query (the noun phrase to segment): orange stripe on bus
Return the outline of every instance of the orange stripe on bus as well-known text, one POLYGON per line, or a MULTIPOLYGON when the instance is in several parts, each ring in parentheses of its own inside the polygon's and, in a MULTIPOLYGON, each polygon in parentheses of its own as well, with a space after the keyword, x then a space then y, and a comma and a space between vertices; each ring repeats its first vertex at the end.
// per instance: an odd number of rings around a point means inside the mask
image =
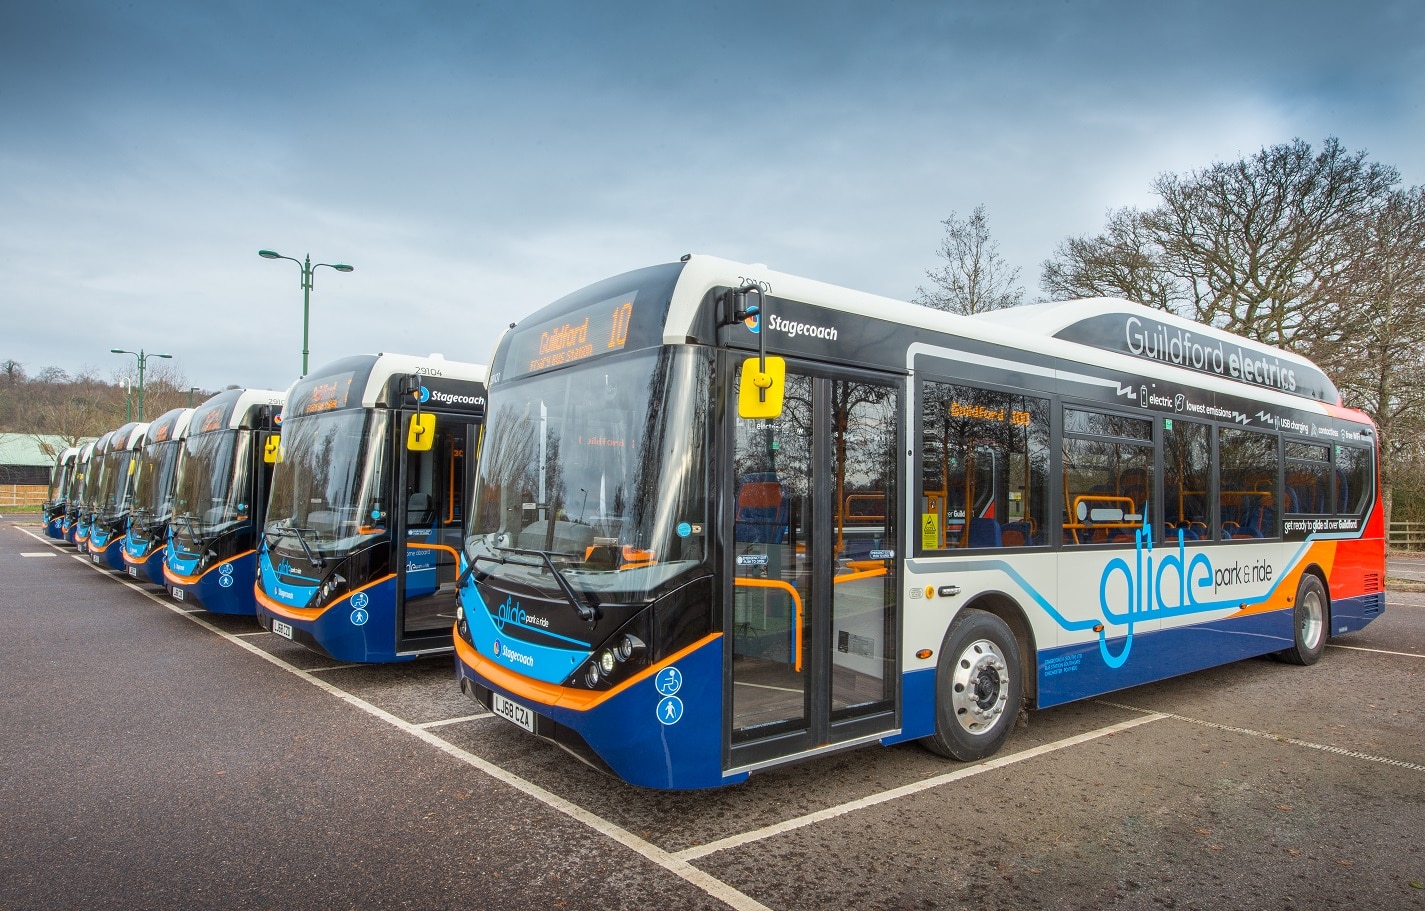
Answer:
POLYGON ((315 620, 328 610, 355 594, 395 578, 393 573, 345 593, 337 600, 319 608, 297 608, 274 601, 262 591, 259 586, 254 585, 254 593, 257 600, 263 607, 274 613, 287 618, 309 622, 315 620))
POLYGON ((192 585, 197 583, 201 578, 226 563, 231 562, 256 552, 254 549, 231 556, 217 563, 195 576, 183 576, 173 572, 165 562, 164 567, 164 575, 167 580, 176 584, 192 585))
POLYGON ((489 682, 513 694, 532 702, 552 707, 567 708, 576 711, 588 711, 617 694, 656 674, 657 672, 721 637, 722 633, 712 633, 632 677, 607 691, 587 691, 534 680, 498 665, 478 653, 456 630, 452 630, 457 656, 468 666, 489 682))

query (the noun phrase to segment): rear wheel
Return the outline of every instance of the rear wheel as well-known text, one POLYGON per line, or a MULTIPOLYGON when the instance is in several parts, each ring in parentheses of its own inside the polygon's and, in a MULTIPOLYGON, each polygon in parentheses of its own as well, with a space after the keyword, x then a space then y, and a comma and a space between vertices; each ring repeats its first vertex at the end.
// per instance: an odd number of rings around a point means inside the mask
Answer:
POLYGON ((1329 629, 1329 598, 1320 580, 1314 575, 1304 574, 1299 584, 1293 611, 1293 645, 1276 654, 1282 661, 1304 666, 1314 664, 1324 651, 1329 629))
POLYGON ((1018 645, 1009 627, 996 615, 968 608, 952 624, 943 641, 936 673, 936 731, 922 741, 931 750, 941 755, 962 761, 975 761, 993 755, 1004 742, 1017 719, 1022 700, 1021 656, 1018 645))

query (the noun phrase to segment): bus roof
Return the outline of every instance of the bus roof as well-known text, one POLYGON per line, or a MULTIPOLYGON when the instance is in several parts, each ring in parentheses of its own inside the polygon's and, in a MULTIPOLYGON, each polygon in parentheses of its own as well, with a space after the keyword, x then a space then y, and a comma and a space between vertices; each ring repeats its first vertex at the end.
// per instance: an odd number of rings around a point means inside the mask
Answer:
MULTIPOLYGON (((749 280, 761 282, 768 297, 769 316, 776 318, 775 299, 791 300, 870 319, 1087 364, 1112 364, 1125 370, 1163 377, 1184 369, 1201 375, 1204 387, 1281 394, 1340 407, 1341 397, 1333 382, 1305 357, 1169 313, 1120 299, 1096 298, 1022 306, 967 317, 771 270, 760 264, 744 264, 703 255, 689 255, 678 279, 664 327, 664 343, 677 344, 695 336, 706 294, 717 287, 739 287, 749 280)), ((774 352, 782 335, 772 335, 769 351, 774 352)))
MULTIPOLYGON (((356 407, 373 408, 390 406, 390 379, 400 376, 421 376, 424 382, 434 386, 442 380, 485 384, 488 376, 488 365, 448 360, 441 355, 418 356, 384 352, 373 355, 368 354, 349 356, 325 365, 293 383, 286 394, 291 406, 302 414, 356 407), (359 400, 350 394, 358 390, 360 394, 359 400)), ((284 420, 298 416, 284 413, 284 420)))
POLYGON ((147 442, 162 442, 182 439, 186 434, 194 409, 179 407, 166 412, 150 424, 147 436, 147 442))
POLYGON ((215 395, 197 407, 191 416, 188 431, 188 436, 220 430, 250 428, 254 427, 260 416, 257 412, 265 406, 276 410, 280 409, 285 401, 285 393, 280 391, 256 389, 231 389, 215 395))

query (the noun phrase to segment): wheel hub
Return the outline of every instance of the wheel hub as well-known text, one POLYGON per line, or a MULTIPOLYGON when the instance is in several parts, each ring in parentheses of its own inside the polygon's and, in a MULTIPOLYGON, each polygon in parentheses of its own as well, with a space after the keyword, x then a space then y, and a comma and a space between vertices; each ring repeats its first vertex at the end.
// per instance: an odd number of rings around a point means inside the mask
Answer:
POLYGON ((957 659, 952 680, 952 710, 957 723, 968 733, 981 734, 991 730, 1006 708, 1009 694, 1008 668, 1003 655, 993 642, 982 639, 969 644, 957 659))

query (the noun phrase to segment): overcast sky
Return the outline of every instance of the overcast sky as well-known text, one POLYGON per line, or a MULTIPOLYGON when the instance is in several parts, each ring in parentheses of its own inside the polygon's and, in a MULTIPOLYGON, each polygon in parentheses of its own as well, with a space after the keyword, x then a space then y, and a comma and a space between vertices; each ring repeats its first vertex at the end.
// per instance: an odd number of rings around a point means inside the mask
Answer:
POLYGON ((1400 170, 1405 186, 1425 183, 1425 8, 1418 0, 1242 2, 795 2, 385 2, 8 0, 0 5, 0 350, 33 374, 51 365, 108 376, 132 363, 109 348, 166 352, 191 385, 285 388, 301 370, 302 296, 296 264, 258 258, 258 248, 356 267, 350 275, 318 268, 311 305, 312 365, 376 350, 487 362, 498 328, 593 280, 698 251, 894 297, 911 298, 935 262, 943 218, 985 204, 995 239, 1035 300, 1041 264, 1066 237, 1098 231, 1109 208, 1152 205, 1149 182, 1163 172, 1185 173, 1300 136, 1317 148, 1327 135, 1400 170))

